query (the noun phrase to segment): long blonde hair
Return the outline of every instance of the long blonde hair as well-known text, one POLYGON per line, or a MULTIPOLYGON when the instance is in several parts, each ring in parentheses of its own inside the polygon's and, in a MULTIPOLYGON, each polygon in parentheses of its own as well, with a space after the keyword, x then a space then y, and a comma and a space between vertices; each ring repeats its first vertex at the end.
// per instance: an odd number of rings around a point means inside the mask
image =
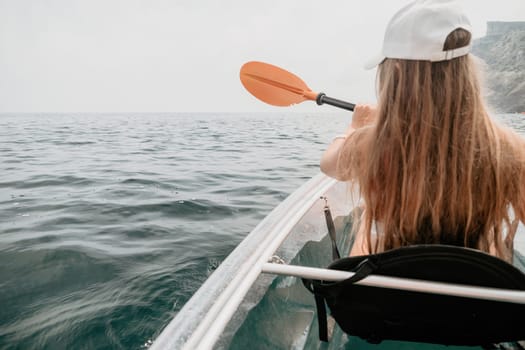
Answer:
MULTIPOLYGON (((338 172, 348 179, 356 179, 366 206, 363 225, 368 238, 369 252, 375 252, 413 244, 428 243, 450 244, 475 248, 488 252, 491 247, 495 248, 497 256, 509 256, 503 244, 503 234, 512 221, 510 207, 522 220, 525 212, 524 194, 525 149, 523 140, 513 132, 499 125, 490 118, 482 98, 476 70, 469 54, 449 61, 435 62, 386 59, 380 66, 378 72, 378 116, 376 124, 357 130, 345 143, 338 160, 338 172), (383 233, 375 240, 371 240, 370 233, 374 222, 379 222, 383 233)), ((451 49, 468 45, 471 34, 459 28, 448 36, 444 49, 451 49)))

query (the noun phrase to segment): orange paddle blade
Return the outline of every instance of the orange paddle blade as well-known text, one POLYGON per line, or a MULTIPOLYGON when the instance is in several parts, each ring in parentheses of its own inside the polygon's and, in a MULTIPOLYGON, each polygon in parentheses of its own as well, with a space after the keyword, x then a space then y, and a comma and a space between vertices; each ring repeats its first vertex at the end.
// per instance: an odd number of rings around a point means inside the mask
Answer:
POLYGON ((296 75, 276 66, 261 62, 252 61, 243 65, 240 72, 240 78, 243 85, 252 95, 264 102, 276 106, 288 106, 308 100, 316 100, 318 94, 314 92, 296 75))

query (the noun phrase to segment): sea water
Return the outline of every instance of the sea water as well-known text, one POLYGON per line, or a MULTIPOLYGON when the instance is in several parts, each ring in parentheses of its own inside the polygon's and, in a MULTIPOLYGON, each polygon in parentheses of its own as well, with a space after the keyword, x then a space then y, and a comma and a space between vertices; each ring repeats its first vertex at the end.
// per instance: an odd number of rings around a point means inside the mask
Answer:
MULTIPOLYGON (((343 132, 352 115, 343 113, 309 114, 299 113, 247 114, 1 114, 0 122, 0 349, 138 349, 147 347, 208 276, 266 214, 309 178, 318 173, 321 154, 333 136, 343 132)), ((525 132, 525 123, 520 115, 500 115, 500 119, 520 132, 525 132)))

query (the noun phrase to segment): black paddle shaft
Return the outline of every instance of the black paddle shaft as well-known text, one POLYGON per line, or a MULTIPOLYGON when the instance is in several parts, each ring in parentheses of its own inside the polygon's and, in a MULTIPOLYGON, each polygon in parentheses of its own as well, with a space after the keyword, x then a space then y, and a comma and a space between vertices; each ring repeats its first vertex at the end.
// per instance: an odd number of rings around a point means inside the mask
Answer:
POLYGON ((351 111, 353 111, 355 107, 355 104, 332 98, 327 96, 323 93, 319 93, 317 97, 316 102, 318 105, 327 104, 344 109, 351 111))

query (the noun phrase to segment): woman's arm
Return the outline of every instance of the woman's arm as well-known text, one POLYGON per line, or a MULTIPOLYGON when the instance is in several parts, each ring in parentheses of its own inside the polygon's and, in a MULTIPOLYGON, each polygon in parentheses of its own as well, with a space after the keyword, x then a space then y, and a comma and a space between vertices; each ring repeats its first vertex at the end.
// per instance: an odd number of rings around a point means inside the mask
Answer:
POLYGON ((335 137, 324 153, 321 159, 320 166, 322 172, 331 177, 341 180, 341 176, 337 171, 337 165, 340 152, 345 142, 346 138, 350 136, 356 129, 366 126, 375 121, 377 115, 375 107, 370 105, 356 105, 353 114, 352 121, 348 127, 344 135, 340 135, 335 137))
POLYGON ((355 129, 354 130, 350 124, 346 134, 337 136, 332 140, 332 142, 325 151, 321 159, 320 164, 320 168, 323 173, 333 178, 339 179, 337 172, 337 164, 340 152, 345 141, 347 137, 353 133, 355 129))

